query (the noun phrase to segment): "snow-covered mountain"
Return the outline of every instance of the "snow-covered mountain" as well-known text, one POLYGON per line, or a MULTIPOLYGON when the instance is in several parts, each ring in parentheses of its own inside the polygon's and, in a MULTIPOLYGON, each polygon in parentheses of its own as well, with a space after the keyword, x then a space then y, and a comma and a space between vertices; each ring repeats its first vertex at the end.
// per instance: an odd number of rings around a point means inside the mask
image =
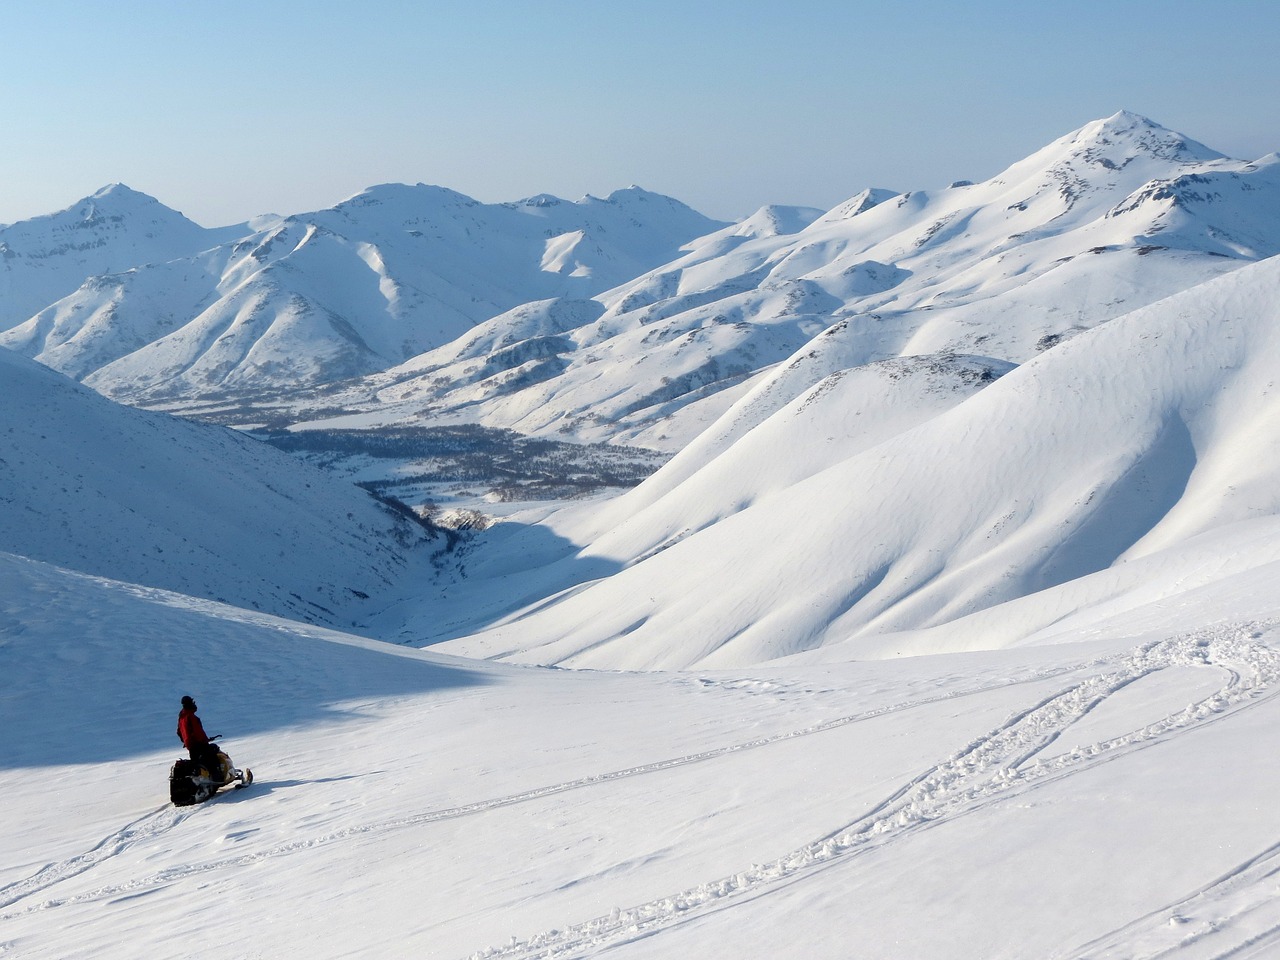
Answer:
POLYGON ((359 411, 358 423, 478 421, 490 426, 679 450, 780 362, 807 364, 814 375, 800 390, 836 370, 899 356, 958 353, 1020 363, 1084 330, 1280 250, 1280 159, 1273 155, 1254 162, 1235 161, 1135 114, 1121 113, 1068 134, 986 182, 894 195, 869 190, 824 215, 770 210, 692 243, 684 256, 594 298, 601 312, 574 308, 587 321, 575 329, 525 333, 527 310, 491 320, 489 339, 502 343, 501 364, 455 343, 413 360, 329 400, 328 406, 359 411), (832 362, 806 363, 815 350, 832 362))
MULTIPOLYGON (((391 373, 268 407, 365 428, 423 414, 665 444, 679 453, 628 495, 524 511, 435 554, 423 530, 347 485, 234 432, 126 408, 18 355, 0 349, 0 790, 0 954, 32 960, 228 957, 623 958, 777 958, 939 960, 1266 957, 1280 950, 1274 798, 1280 786, 1280 410, 1280 257, 1274 255, 1276 157, 1240 164, 1127 114, 1081 129, 988 183, 897 197, 869 192, 828 213, 777 208, 700 238, 677 260, 596 296, 577 290, 515 303, 391 373), (175 711, 186 693, 255 784, 191 809, 166 802, 175 711), (534 669, 528 662, 609 669, 534 669)), ((72 331, 61 360, 92 380, 127 332, 146 352, 189 326, 180 316, 228 298, 248 327, 275 282, 317 299, 354 256, 385 280, 398 242, 352 241, 333 214, 263 225, 254 249, 214 248, 100 281, 119 301, 65 300, 41 322, 72 331), (187 299, 170 299, 168 277, 182 275, 187 299)), ((568 284, 595 267, 564 232, 522 249, 568 284)), ((390 306, 417 296, 379 278, 376 293, 341 279, 332 295, 347 309, 377 303, 390 337, 390 306)), ((513 218, 556 209, 543 197, 513 218)), ((240 386, 269 383, 243 366, 240 386)))
MULTIPOLYGON (((45 297, 16 328, 0 336, 0 344, 35 358, 106 393, 133 401, 284 390, 375 372, 452 340, 481 322, 528 301, 568 295, 588 298, 673 258, 684 243, 721 225, 671 199, 634 187, 570 204, 546 195, 508 204, 483 204, 441 187, 390 184, 374 187, 329 209, 267 221, 193 257, 190 250, 130 262, 128 270, 88 278, 60 299, 45 297)), ((21 302, 30 307, 41 298, 30 294, 21 302)), ((21 226, 35 233, 35 220, 21 226)))
MULTIPOLYGON (((502 625, 442 647, 463 654, 609 668, 745 665, 842 641, 851 656, 880 655, 905 649, 897 634, 941 625, 1070 583, 1076 608, 1107 600, 1143 584, 1147 601, 1218 575, 1231 538, 1257 539, 1256 526, 1280 518, 1280 431, 1274 370, 1280 359, 1280 259, 1272 257, 1085 332, 1009 373, 958 357, 942 368, 924 360, 872 364, 832 375, 735 439, 737 420, 757 398, 748 396, 697 444, 631 493, 605 507, 548 522, 567 542, 589 544, 540 574, 552 599, 502 625), (616 573, 587 584, 574 572, 612 568, 616 573), (1197 545, 1206 537, 1218 537, 1212 550, 1197 545)), ((1021 614, 1018 629, 940 631, 931 643, 911 643, 916 652, 1009 644, 1047 626, 1071 606, 1060 600, 1043 604, 1041 619, 1021 614)), ((1253 548, 1251 566, 1280 559, 1277 549, 1253 548)))
POLYGON ((424 529, 370 498, 364 491, 236 432, 121 406, 28 359, 0 349, 0 438, 0 550, 102 577, 167 589, 311 622, 351 625, 369 598, 396 588, 413 562, 414 546, 430 539, 424 529))
POLYGON ((154 199, 120 184, 113 184, 59 212, 0 227, 0 331, 13 327, 61 298, 73 294, 87 278, 124 271, 139 265, 190 256, 247 232, 247 224, 216 229, 205 229, 154 199))
MULTIPOLYGON (((1123 112, 1072 132, 985 182, 903 194, 868 189, 830 211, 768 206, 738 225, 717 225, 676 201, 634 188, 569 204, 548 196, 489 206, 438 186, 377 186, 330 209, 258 222, 252 232, 194 254, 169 252, 121 272, 93 277, 0 337, 0 342, 122 400, 196 412, 233 399, 245 424, 264 406, 291 422, 324 419, 327 426, 475 423, 529 434, 680 450, 778 365, 818 351, 839 354, 842 368, 899 356, 954 353, 1018 363, 1099 323, 1280 250, 1280 160, 1235 161, 1144 118, 1123 112), (334 381, 367 377, 334 390, 334 381)), ((813 365, 813 383, 838 367, 813 365)))

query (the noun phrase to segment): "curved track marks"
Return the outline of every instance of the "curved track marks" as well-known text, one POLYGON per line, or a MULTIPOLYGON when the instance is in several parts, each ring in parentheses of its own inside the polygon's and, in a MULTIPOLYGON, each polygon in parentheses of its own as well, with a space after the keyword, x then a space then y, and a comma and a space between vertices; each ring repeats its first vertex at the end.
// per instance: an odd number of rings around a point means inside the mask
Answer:
MULTIPOLYGON (((369 823, 304 838, 238 856, 173 866, 152 874, 61 899, 53 898, 30 904, 17 913, 138 893, 165 886, 187 877, 250 864, 363 837, 473 815, 612 782, 658 773, 821 733, 884 716, 1019 685, 1038 682, 1088 667, 1077 664, 1037 671, 1017 680, 1006 679, 830 719, 795 730, 735 743, 696 753, 575 779, 496 798, 369 823)), ((11 906, 84 873, 105 860, 180 823, 191 811, 179 811, 166 804, 106 837, 88 852, 46 867, 30 877, 0 888, 0 909, 11 906)), ((16 914, 11 911, 0 914, 0 920, 16 914)))
POLYGON ((870 811, 843 828, 771 862, 623 910, 473 954, 471 960, 532 957, 553 958, 587 955, 612 945, 632 941, 746 898, 761 895, 783 883, 874 846, 895 842, 922 826, 964 814, 1004 797, 1071 774, 1088 765, 1113 758, 1241 709, 1280 679, 1280 656, 1262 641, 1251 625, 1191 635, 1143 645, 1130 653, 1098 664, 1103 669, 1014 715, 996 729, 969 744, 909 782, 870 811), (1048 760, 1034 759, 1069 727, 1110 696, 1139 679, 1173 666, 1210 665, 1225 669, 1228 681, 1215 693, 1181 710, 1131 731, 1048 760))

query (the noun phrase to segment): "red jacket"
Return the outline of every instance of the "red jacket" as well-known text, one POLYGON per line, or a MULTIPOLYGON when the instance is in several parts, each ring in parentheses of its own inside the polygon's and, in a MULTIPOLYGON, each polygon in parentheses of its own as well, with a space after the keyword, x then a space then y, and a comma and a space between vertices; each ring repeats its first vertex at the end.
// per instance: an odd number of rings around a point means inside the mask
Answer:
POLYGON ((203 728, 201 721, 194 711, 184 708, 180 713, 178 719, 177 734, 184 744, 189 750, 195 747, 204 745, 210 742, 203 728))

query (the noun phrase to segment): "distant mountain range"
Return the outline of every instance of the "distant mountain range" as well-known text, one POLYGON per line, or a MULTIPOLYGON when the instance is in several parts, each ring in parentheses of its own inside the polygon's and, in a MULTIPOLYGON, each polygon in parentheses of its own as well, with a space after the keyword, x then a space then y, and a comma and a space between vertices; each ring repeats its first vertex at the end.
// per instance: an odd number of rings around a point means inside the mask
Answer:
MULTIPOLYGON (((326 398, 327 408, 350 408, 363 424, 412 420, 480 422, 530 433, 625 442, 674 452, 682 448, 735 401, 785 368, 792 390, 805 389, 832 371, 898 356, 958 353, 1021 363, 1095 325, 1280 251, 1280 159, 1273 155, 1252 163, 1232 160, 1136 115, 1121 113, 1067 135, 984 183, 902 194, 868 190, 827 213, 771 209, 691 243, 683 256, 583 303, 527 305, 491 321, 458 340, 326 398)), ((303 420, 314 400, 304 400, 291 417, 303 420)))
POLYGON ((571 204, 548 196, 489 206, 437 186, 377 186, 330 209, 210 231, 118 184, 60 213, 0 229, 7 323, 0 342, 125 402, 192 411, 238 409, 229 420, 304 423, 322 416, 327 426, 474 423, 563 439, 621 442, 675 453, 781 364, 803 368, 788 379, 808 387, 832 370, 899 356, 958 353, 1018 363, 1099 323, 1280 250, 1280 163, 1274 155, 1252 162, 1236 161, 1139 116, 1123 112, 1075 130, 986 182, 902 194, 870 188, 830 211, 768 206, 739 224, 721 225, 668 198, 633 188, 571 204))
MULTIPOLYGON (((1062 619, 1130 608, 1213 582, 1225 554, 1243 571, 1273 562, 1269 525, 1278 514, 1273 393, 1280 237, 1280 156, 1236 161, 1134 114, 1120 113, 1070 133, 988 181, 927 192, 864 191, 829 212, 769 206, 738 225, 715 224, 674 200, 635 189, 569 204, 547 197, 487 206, 438 187, 378 186, 329 210, 206 232, 149 199, 117 186, 56 215, 4 228, 6 282, 29 304, 91 263, 111 263, 0 335, 0 341, 117 399, 235 422, 331 433, 395 431, 406 449, 424 438, 405 430, 444 429, 424 459, 486 427, 538 438, 647 447, 672 459, 629 494, 479 536, 369 629, 413 643, 452 640, 460 653, 599 667, 736 665, 840 646, 881 655, 1020 643, 1062 619)), ((200 566, 175 564, 172 538, 129 552, 121 577, 267 609, 348 618, 344 597, 395 596, 392 557, 367 566, 374 591, 346 573, 365 564, 357 542, 394 536, 337 499, 320 510, 337 528, 310 532, 275 495, 298 484, 268 479, 283 466, 250 466, 224 433, 180 441, 200 454, 171 480, 203 471, 276 507, 254 525, 297 544, 286 555, 321 556, 329 539, 352 545, 300 579, 325 585, 318 600, 271 566, 233 586, 231 565, 201 585, 200 566)), ((111 573, 110 530, 139 514, 153 527, 151 501, 107 509, 96 539, 41 539, 84 499, 57 478, 91 476, 90 459, 43 472, 12 472, 12 503, 46 490, 59 506, 12 533, 8 550, 98 573, 111 573)), ((37 465, 41 436, 127 435, 139 426, 70 427, 71 413, 45 426, 15 408, 11 427, 32 434, 18 452, 37 465)), ((566 444, 545 449, 548 488, 583 487, 566 444)), ((353 443, 349 476, 377 479, 375 447, 353 443)), ((0 374, 32 383, 39 368, 10 360, 0 374)), ((205 548, 228 563, 254 536, 205 548)))
POLYGON ((129 402, 286 390, 377 372, 463 335, 476 324, 528 301, 561 296, 590 297, 676 257, 682 244, 721 226, 674 200, 635 188, 569 203, 544 195, 509 204, 485 205, 447 189, 419 184, 376 186, 330 209, 289 217, 265 217, 240 227, 206 231, 145 195, 116 184, 60 213, 0 229, 0 293, 7 293, 0 343, 129 402))

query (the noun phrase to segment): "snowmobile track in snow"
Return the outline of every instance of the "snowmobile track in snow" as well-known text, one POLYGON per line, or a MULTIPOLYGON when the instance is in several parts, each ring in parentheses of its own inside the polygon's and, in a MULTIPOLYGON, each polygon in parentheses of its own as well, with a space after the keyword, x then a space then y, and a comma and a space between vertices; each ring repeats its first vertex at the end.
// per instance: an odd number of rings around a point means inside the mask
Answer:
MULTIPOLYGON (((1041 681, 1097 665, 1098 661, 1035 671, 1019 679, 1007 679, 929 696, 823 721, 804 728, 744 741, 692 754, 567 781, 501 797, 385 821, 361 825, 235 857, 169 868, 156 874, 59 900, 45 900, 18 913, 66 904, 133 893, 171 883, 186 876, 257 862, 369 835, 468 816, 625 779, 669 770, 821 733, 903 711, 1019 685, 1041 681)), ((30 877, 0 888, 0 910, 83 873, 132 846, 176 825, 198 807, 181 812, 166 804, 106 837, 89 851, 59 863, 48 865, 30 877)), ((0 920, 14 914, 0 914, 0 920)))
MULTIPOLYGON (((697 753, 576 779, 501 797, 348 828, 238 856, 170 867, 152 874, 55 899, 49 898, 0 914, 0 919, 40 910, 140 893, 213 871, 252 864, 348 840, 434 822, 455 819, 598 785, 686 766, 833 730, 847 725, 920 707, 1071 674, 1087 676, 1024 710, 911 781, 848 826, 776 860, 667 897, 558 930, 473 954, 473 960, 503 957, 565 957, 638 938, 707 910, 722 908, 776 888, 778 884, 856 853, 871 844, 889 842, 918 826, 963 813, 1009 793, 1068 775, 1082 764, 1115 756, 1187 727, 1197 726, 1245 705, 1280 677, 1280 657, 1247 630, 1197 635, 1149 644, 1129 653, 1035 672, 1016 680, 1007 679, 903 702, 697 753), (1228 682, 1214 695, 1134 732, 1042 762, 1033 758, 1107 697, 1138 679, 1177 664, 1209 666, 1227 670, 1228 682)), ((110 835, 86 853, 46 867, 27 879, 0 888, 0 908, 9 907, 84 873, 108 859, 177 825, 187 816, 166 804, 110 835)))
MULTIPOLYGON (((1008 796, 1063 778, 1090 764, 1108 761, 1182 731, 1199 727, 1248 706, 1280 678, 1280 654, 1261 641, 1260 625, 1247 624, 1153 642, 1103 663, 1104 669, 1031 706, 914 779, 846 827, 775 860, 675 894, 552 931, 472 954, 470 960, 581 957, 618 944, 633 941, 704 914, 768 893, 779 885, 868 849, 892 842, 940 820, 957 817, 1008 796), (1227 670, 1227 683, 1212 695, 1138 729, 1046 760, 1036 758, 1071 725, 1088 714, 1108 697, 1141 678, 1173 666, 1208 666, 1227 670)), ((1269 861, 1280 854, 1274 848, 1265 855, 1267 877, 1279 869, 1269 861)))
POLYGON ((1065 960, 1099 960, 1122 957, 1134 960, 1159 960, 1176 954, 1182 960, 1224 960, 1228 958, 1275 957, 1280 946, 1280 900, 1276 898, 1277 878, 1280 874, 1280 843, 1276 843, 1184 898, 1160 908, 1061 956, 1065 960))
POLYGON ((104 861, 172 827, 183 815, 170 804, 166 804, 142 816, 105 838, 87 852, 61 862, 47 865, 28 878, 0 887, 0 908, 8 907, 27 897, 88 871, 104 861))

